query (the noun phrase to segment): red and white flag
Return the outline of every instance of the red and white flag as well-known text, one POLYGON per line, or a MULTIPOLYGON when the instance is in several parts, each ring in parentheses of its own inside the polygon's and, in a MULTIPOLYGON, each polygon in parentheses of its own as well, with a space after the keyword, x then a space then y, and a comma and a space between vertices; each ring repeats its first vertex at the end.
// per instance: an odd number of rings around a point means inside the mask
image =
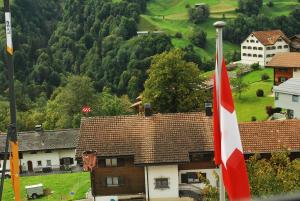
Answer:
POLYGON ((241 200, 250 200, 250 190, 247 172, 243 152, 236 114, 235 110, 228 76, 225 63, 223 58, 221 76, 218 76, 218 72, 217 63, 216 66, 214 84, 214 135, 215 157, 215 161, 216 165, 222 165, 222 173, 223 177, 224 185, 227 191, 230 201, 241 200), (220 77, 220 80, 217 78, 220 77))

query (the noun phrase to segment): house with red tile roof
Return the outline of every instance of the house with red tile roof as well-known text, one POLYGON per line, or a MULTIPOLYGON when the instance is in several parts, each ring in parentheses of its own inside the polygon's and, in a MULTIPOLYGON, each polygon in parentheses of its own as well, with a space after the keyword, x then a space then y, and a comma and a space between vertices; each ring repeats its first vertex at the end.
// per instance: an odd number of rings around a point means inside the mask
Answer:
POLYGON ((275 69, 274 70, 274 85, 278 85, 286 81, 291 78, 300 78, 300 53, 298 52, 288 52, 284 53, 279 53, 275 55, 272 59, 266 66, 266 67, 275 69))
MULTIPOLYGON (((91 175, 92 193, 98 201, 114 199, 124 200, 135 199, 158 200, 177 200, 181 196, 190 195, 199 196, 200 189, 204 187, 203 178, 208 179, 213 186, 218 185, 218 181, 214 175, 218 172, 213 162, 213 127, 212 118, 202 113, 177 113, 173 114, 157 114, 149 116, 132 115, 128 116, 104 117, 95 117, 82 119, 79 141, 76 153, 77 161, 81 163, 83 153, 88 150, 93 150, 97 158, 96 167, 92 168, 91 175)), ((287 120, 285 121, 272 121, 243 123, 239 124, 244 152, 246 157, 255 153, 269 154, 278 151, 289 150, 294 157, 300 157, 300 120, 287 120)))
POLYGON ((268 31, 260 31, 252 32, 241 44, 241 63, 250 65, 254 63, 258 63, 262 66, 265 66, 271 60, 273 56, 280 52, 290 52, 290 41, 281 30, 272 30, 268 31))

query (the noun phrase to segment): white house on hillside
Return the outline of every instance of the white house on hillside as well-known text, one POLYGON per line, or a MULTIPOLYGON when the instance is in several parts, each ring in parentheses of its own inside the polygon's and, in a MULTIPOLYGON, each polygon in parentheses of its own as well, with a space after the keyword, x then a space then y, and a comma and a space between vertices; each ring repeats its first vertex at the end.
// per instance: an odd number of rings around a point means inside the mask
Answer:
POLYGON ((281 30, 273 30, 269 31, 260 31, 252 32, 241 44, 241 63, 245 64, 249 64, 258 63, 262 66, 265 66, 272 58, 276 53, 283 52, 290 52, 289 40, 281 30))
MULTIPOLYGON (((29 173, 59 171, 75 167, 77 164, 75 158, 75 149, 78 141, 79 133, 79 129, 64 129, 66 130, 47 131, 39 130, 41 131, 19 132, 18 135, 19 147, 20 169, 22 173, 29 173)), ((5 146, 6 135, 2 134, 4 135, 0 135, 0 166, 2 170, 2 168, 4 148, 5 146)), ((7 164, 7 169, 9 169, 9 161, 7 164)))
POLYGON ((287 114, 289 118, 296 118, 300 119, 300 78, 292 78, 278 86, 274 86, 273 90, 275 93, 275 106, 280 108, 287 109, 287 114))

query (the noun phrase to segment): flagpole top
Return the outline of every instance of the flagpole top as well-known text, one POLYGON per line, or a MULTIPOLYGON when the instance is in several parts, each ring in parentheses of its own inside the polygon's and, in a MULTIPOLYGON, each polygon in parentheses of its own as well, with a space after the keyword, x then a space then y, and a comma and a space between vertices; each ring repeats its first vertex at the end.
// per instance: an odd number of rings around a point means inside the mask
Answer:
POLYGON ((218 21, 213 24, 216 28, 221 28, 225 27, 226 23, 223 21, 218 21))

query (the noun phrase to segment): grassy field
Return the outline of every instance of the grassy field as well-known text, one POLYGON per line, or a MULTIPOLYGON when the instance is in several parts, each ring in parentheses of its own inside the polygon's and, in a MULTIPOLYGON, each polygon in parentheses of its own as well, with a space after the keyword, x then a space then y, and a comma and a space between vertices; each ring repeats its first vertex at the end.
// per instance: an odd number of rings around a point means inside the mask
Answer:
POLYGON ((243 122, 251 121, 251 117, 255 116, 259 120, 266 120, 267 116, 265 106, 273 106, 274 102, 274 97, 272 97, 272 93, 271 89, 273 85, 273 73, 272 69, 262 69, 264 70, 259 70, 251 72, 243 77, 244 82, 249 83, 249 87, 242 95, 240 100, 237 95, 234 95, 234 99, 237 113, 238 121, 243 122), (256 94, 257 89, 263 89, 265 96, 263 97, 257 97, 256 94), (261 81, 261 75, 265 73, 269 75, 270 79, 266 81, 261 81))
MULTIPOLYGON (((21 177, 21 193, 22 201, 26 201, 25 185, 32 185, 42 183, 45 188, 49 188, 53 193, 51 195, 39 198, 37 201, 68 201, 80 199, 84 198, 86 193, 90 187, 90 178, 89 173, 74 173, 70 174, 56 174, 44 176, 21 177), (74 196, 70 196, 70 192, 75 192, 74 196)), ((5 180, 4 192, 4 196, 3 201, 13 201, 13 193, 10 180, 5 180)))
MULTIPOLYGON (((203 1, 195 0, 151 0, 147 5, 147 11, 141 18, 138 28, 140 30, 162 30, 173 37, 178 32, 182 33, 183 38, 172 38, 172 42, 175 47, 184 47, 191 44, 189 37, 196 25, 193 24, 188 21, 188 9, 185 7, 188 5, 192 6, 196 3, 207 3, 210 7, 211 14, 209 19, 204 23, 197 25, 207 32, 207 46, 203 49, 195 47, 196 52, 207 59, 213 58, 215 54, 215 29, 212 24, 216 21, 221 19, 225 21, 236 17, 238 15, 235 11, 238 5, 237 0, 201 0, 203 1), (222 18, 224 14, 225 19, 222 18)), ((268 16, 288 15, 294 6, 300 4, 295 0, 273 0, 274 5, 271 9, 266 5, 268 1, 265 2, 261 12, 268 16)), ((224 50, 225 54, 235 50, 239 50, 239 46, 225 41, 224 50)))

